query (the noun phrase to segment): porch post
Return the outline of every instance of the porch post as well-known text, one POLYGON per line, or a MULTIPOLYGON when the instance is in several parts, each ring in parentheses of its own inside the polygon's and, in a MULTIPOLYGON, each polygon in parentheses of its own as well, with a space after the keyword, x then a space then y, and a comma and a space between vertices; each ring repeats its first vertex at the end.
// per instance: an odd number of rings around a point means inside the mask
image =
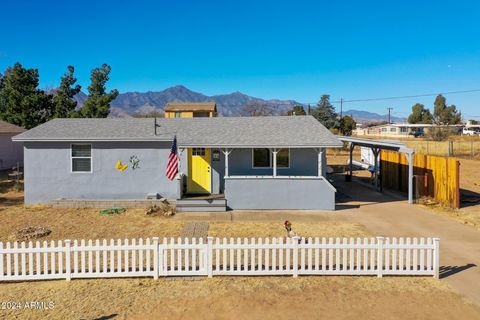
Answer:
POLYGON ((323 162, 323 157, 324 149, 322 148, 318 148, 317 150, 316 148, 318 155, 318 177, 320 177, 324 176, 324 172, 323 167, 324 163, 323 162))
POLYGON ((225 158, 225 177, 229 177, 229 154, 233 151, 228 149, 224 149, 223 151, 225 158))
POLYGON ((273 159, 273 176, 274 178, 277 177, 277 157, 278 149, 274 149, 276 148, 272 149, 273 159))

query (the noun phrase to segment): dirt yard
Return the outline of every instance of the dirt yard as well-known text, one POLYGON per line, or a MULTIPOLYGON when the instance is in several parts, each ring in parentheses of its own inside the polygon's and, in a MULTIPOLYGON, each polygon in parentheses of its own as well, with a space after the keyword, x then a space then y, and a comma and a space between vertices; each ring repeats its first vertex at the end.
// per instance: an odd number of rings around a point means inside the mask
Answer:
POLYGON ((0 286, 1 301, 41 301, 54 303, 54 308, 49 310, 0 310, 1 317, 7 318, 52 319, 319 319, 475 319, 480 317, 480 309, 450 291, 446 285, 429 278, 385 278, 379 279, 371 277, 242 277, 219 277, 210 279, 204 278, 198 280, 172 279, 112 279, 60 281, 50 281, 4 284, 0 286))
MULTIPOLYGON (((247 319, 277 319, 306 318, 351 319, 355 318, 388 319, 436 318, 451 319, 467 319, 480 318, 480 308, 456 293, 444 283, 431 278, 387 277, 381 279, 370 277, 214 277, 216 278, 186 279, 174 278, 154 280, 149 278, 122 279, 74 280, 68 282, 63 280, 9 283, 0 283, 0 318, 17 319, 247 319), (43 302, 52 309, 40 310, 11 310, 9 302, 18 302, 22 304, 32 301, 43 302)), ((102 215, 91 209, 56 209, 46 206, 25 207, 22 203, 22 193, 12 190, 11 186, 0 182, 0 241, 11 241, 15 231, 28 226, 42 226, 50 229, 53 233, 39 240, 66 239, 88 239, 179 236, 185 222, 171 218, 146 216, 143 210, 137 209, 116 215, 102 215)), ((273 222, 226 222, 210 222, 209 235, 221 237, 250 237, 285 236, 283 221, 273 222)), ((351 237, 371 235, 370 231, 360 224, 330 221, 309 223, 293 221, 294 230, 303 236, 351 237)))

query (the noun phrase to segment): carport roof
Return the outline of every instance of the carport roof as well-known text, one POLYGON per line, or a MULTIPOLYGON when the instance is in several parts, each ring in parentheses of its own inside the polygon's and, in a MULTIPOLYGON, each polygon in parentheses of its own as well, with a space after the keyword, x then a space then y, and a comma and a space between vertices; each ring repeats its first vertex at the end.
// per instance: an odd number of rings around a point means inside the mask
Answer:
POLYGON ((268 117, 232 117, 155 119, 151 118, 143 119, 134 118, 122 119, 55 119, 14 137, 13 141, 171 141, 176 134, 179 147, 182 147, 288 147, 341 147, 342 145, 338 138, 311 116, 272 116, 268 117), (157 126, 155 131, 155 122, 157 126))
POLYGON ((381 140, 377 140, 361 138, 350 137, 344 136, 340 136, 339 139, 344 142, 349 142, 359 146, 374 148, 386 150, 402 152, 407 153, 412 153, 413 149, 406 148, 406 145, 398 141, 381 140))

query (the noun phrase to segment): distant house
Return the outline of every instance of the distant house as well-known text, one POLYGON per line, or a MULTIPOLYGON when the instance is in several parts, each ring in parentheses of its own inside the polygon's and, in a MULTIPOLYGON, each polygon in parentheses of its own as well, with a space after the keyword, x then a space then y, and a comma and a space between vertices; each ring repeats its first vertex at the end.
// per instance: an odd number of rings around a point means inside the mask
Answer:
POLYGON ((164 109, 165 114, 165 118, 181 118, 204 117, 213 117, 217 115, 217 110, 215 102, 171 102, 166 105, 164 109))
POLYGON ((352 134, 358 136, 365 136, 388 137, 394 137, 398 138, 403 137, 410 137, 427 134, 430 129, 435 127, 450 128, 456 132, 460 132, 463 125, 440 126, 433 124, 417 124, 399 123, 397 124, 386 124, 369 127, 360 127, 354 130, 352 134))
POLYGON ((60 198, 69 199, 145 199, 153 194, 169 199, 177 200, 177 211, 183 200, 184 210, 201 211, 225 210, 227 206, 233 209, 335 209, 335 189, 326 178, 326 157, 325 148, 340 148, 343 143, 312 116, 272 116, 268 117, 206 117, 147 119, 132 118, 126 119, 55 119, 14 137, 15 141, 23 142, 25 153, 25 202, 29 204, 38 203, 48 203, 60 198), (166 176, 166 167, 174 136, 176 135, 180 159, 178 176, 171 182, 166 176), (194 195, 202 195, 203 199, 190 198, 194 195), (131 160, 138 160, 135 168, 131 160), (217 207, 215 200, 221 202, 217 207))
POLYGON ((21 143, 17 143, 12 141, 12 137, 27 130, 17 126, 0 120, 0 170, 11 169, 17 165, 23 166, 23 147, 21 143))

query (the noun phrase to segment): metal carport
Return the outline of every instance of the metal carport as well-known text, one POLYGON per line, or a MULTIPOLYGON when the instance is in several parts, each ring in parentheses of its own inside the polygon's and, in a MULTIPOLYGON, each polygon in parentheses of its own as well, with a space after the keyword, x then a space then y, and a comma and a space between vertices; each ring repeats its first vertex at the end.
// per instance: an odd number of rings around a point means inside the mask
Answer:
POLYGON ((375 185, 378 189, 378 156, 381 150, 386 150, 400 152, 405 154, 409 164, 408 171, 408 203, 413 204, 413 159, 414 149, 407 148, 405 144, 401 143, 382 140, 377 140, 358 138, 343 136, 338 137, 341 141, 349 143, 349 177, 351 181, 353 169, 353 150, 355 146, 361 146, 371 148, 375 158, 375 185))

